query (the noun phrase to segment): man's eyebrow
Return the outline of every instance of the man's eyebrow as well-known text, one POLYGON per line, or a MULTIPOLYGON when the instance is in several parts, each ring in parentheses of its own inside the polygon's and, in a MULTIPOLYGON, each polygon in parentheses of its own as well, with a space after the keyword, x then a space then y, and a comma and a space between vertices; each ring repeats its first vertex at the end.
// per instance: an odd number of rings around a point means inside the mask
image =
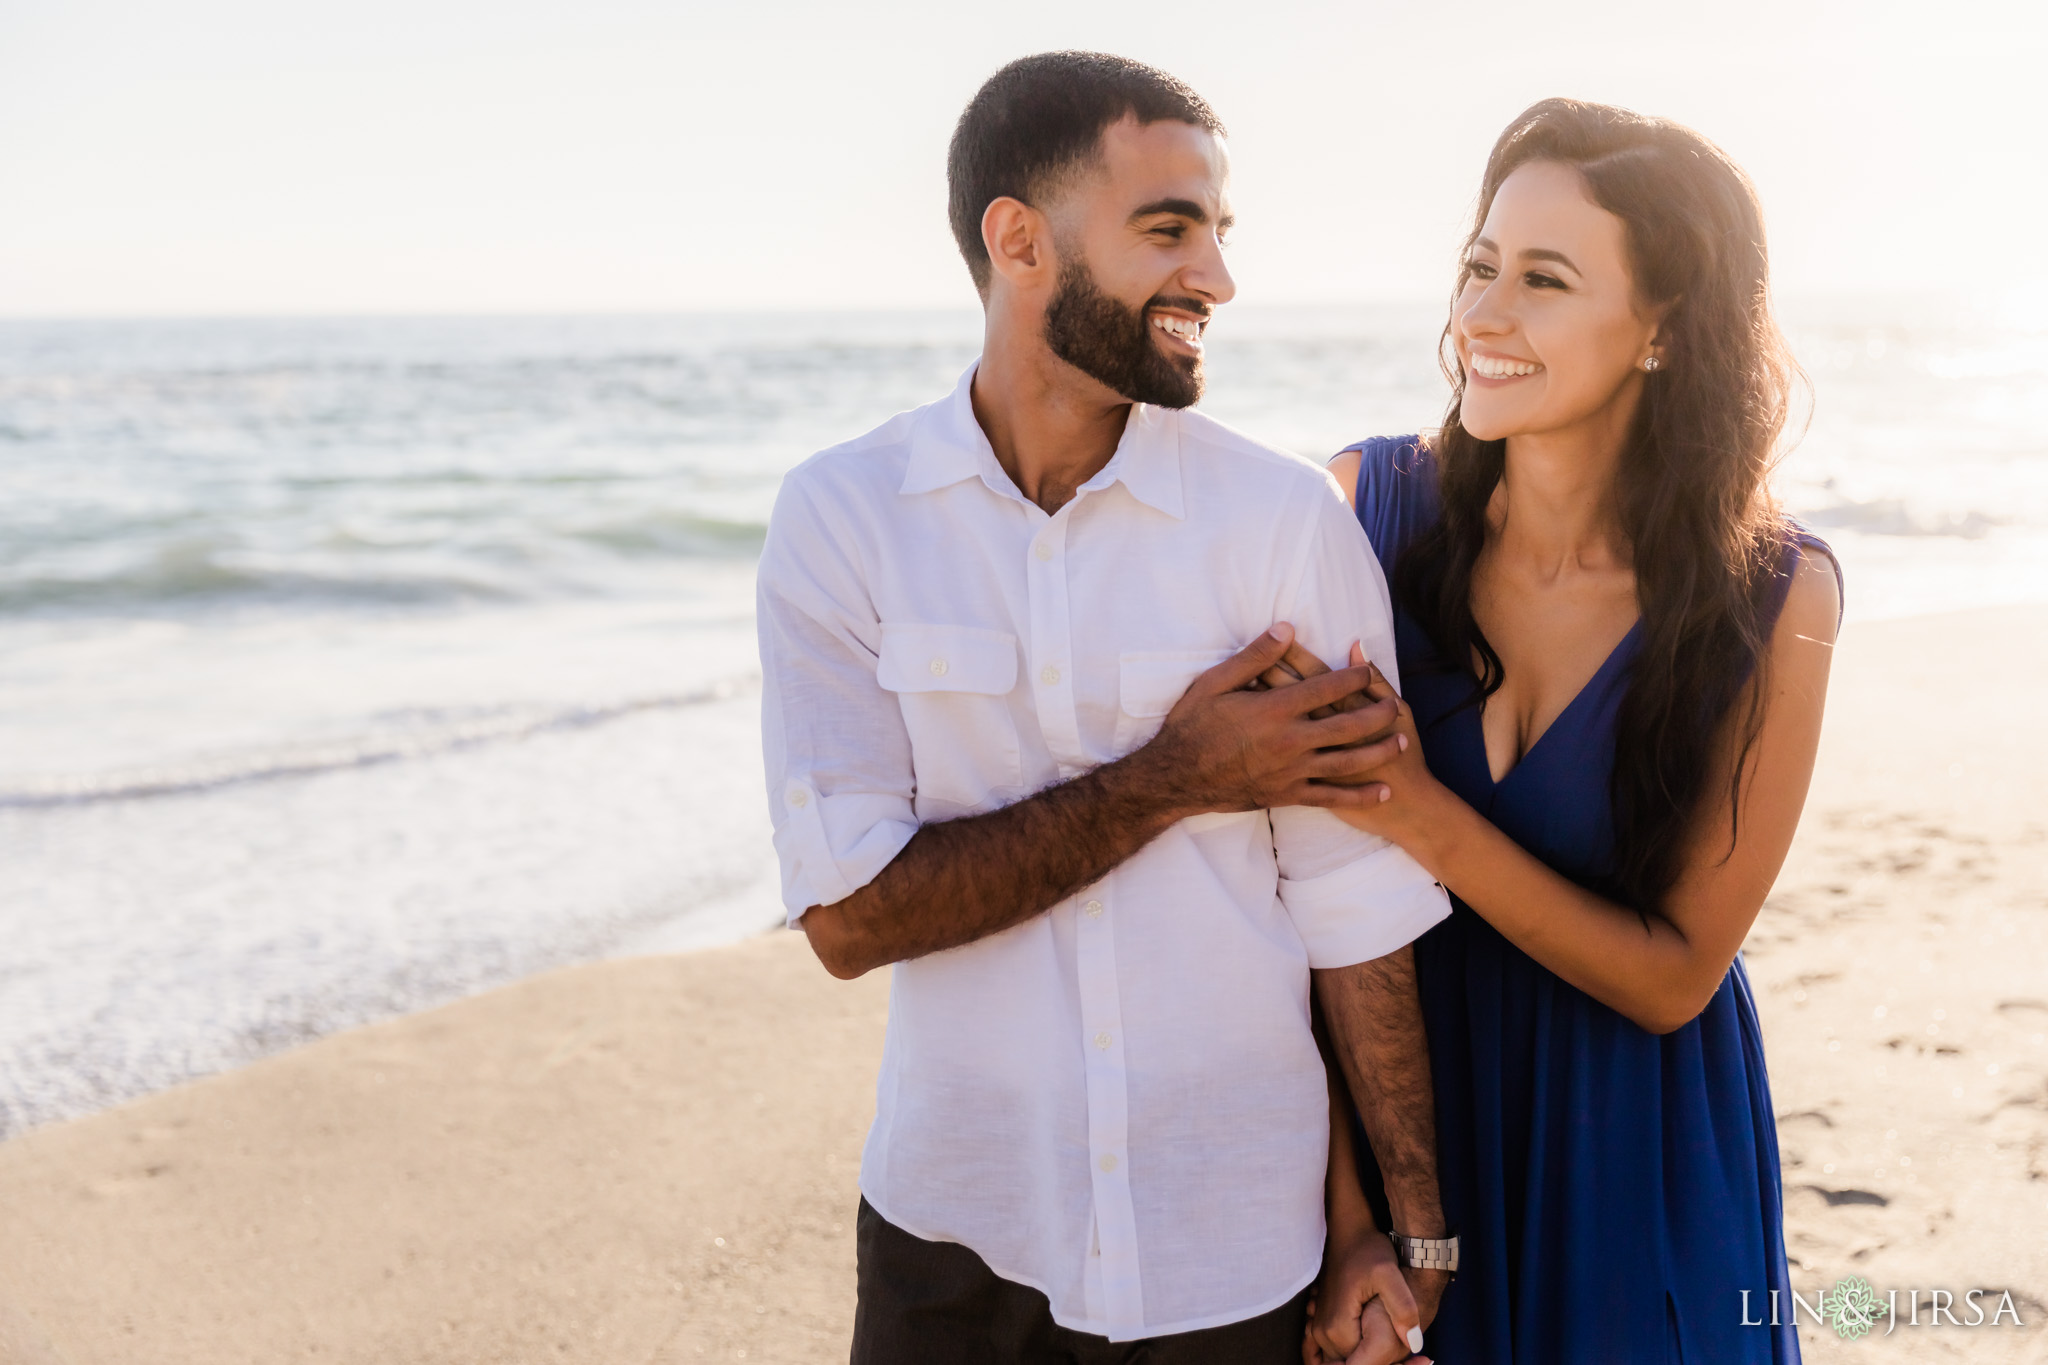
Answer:
MULTIPOLYGON (((1520 259, 1550 261, 1562 264, 1576 273, 1585 274, 1566 254, 1552 249, 1542 248, 1527 248, 1520 253, 1520 259)), ((1482 236, 1474 239, 1474 246, 1499 254, 1499 248, 1492 240, 1482 236)))
MULTIPOLYGON (((1196 223, 1208 222, 1208 212, 1195 201, 1179 198, 1165 198, 1148 203, 1131 212, 1129 221, 1159 214, 1171 214, 1187 218, 1196 223)), ((1225 224, 1232 220, 1226 219, 1225 224)))

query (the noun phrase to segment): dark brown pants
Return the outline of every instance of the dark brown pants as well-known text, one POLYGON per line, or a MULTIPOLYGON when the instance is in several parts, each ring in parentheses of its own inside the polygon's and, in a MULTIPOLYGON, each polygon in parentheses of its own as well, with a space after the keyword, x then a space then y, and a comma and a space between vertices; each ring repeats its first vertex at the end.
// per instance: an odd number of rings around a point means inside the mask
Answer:
POLYGON ((972 1251, 959 1244, 927 1242, 887 1222, 863 1198, 857 1216, 858 1300, 851 1365, 1295 1365, 1301 1358, 1308 1289, 1277 1310, 1226 1326, 1119 1344, 1057 1325, 1050 1314, 1048 1300, 1039 1291, 1000 1278, 972 1251))

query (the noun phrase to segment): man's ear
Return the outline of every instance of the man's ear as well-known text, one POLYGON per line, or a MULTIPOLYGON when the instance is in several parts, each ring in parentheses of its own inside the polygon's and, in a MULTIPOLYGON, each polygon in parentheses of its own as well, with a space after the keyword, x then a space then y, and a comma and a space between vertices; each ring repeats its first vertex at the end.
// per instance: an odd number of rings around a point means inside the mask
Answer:
POLYGON ((985 210, 981 223, 982 239, 994 274, 1003 278, 1013 287, 1028 290, 1043 282, 1055 266, 1050 222, 1037 210, 1017 199, 1005 196, 992 200, 985 210))

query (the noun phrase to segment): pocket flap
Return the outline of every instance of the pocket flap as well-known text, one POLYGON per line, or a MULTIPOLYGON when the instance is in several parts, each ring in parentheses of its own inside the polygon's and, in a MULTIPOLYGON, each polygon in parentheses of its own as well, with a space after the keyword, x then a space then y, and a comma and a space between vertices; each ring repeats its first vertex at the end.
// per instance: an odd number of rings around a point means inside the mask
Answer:
POLYGON ((1140 718, 1161 717, 1168 713, 1197 675, 1233 656, 1234 651, 1201 651, 1141 652, 1125 653, 1120 656, 1120 707, 1126 714, 1140 718))
POLYGON ((1016 636, 1005 632, 958 626, 883 623, 877 679, 883 688, 896 692, 962 692, 1003 695, 1015 688, 1018 670, 1018 644, 1016 636))

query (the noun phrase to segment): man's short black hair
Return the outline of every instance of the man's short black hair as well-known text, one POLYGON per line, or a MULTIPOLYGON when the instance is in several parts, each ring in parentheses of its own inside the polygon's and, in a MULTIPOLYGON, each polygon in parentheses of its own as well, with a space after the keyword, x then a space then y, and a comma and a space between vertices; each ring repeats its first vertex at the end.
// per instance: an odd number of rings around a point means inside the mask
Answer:
POLYGON ((1176 119, 1223 137, 1225 129, 1209 105, 1186 84, 1162 71, 1131 59, 1085 51, 1057 51, 1020 58, 995 73, 968 103, 953 134, 948 157, 949 213, 952 230, 978 290, 986 297, 992 268, 980 231, 987 205, 1001 196, 1031 204, 1047 182, 1098 154, 1102 131, 1128 114, 1145 124, 1176 119))

